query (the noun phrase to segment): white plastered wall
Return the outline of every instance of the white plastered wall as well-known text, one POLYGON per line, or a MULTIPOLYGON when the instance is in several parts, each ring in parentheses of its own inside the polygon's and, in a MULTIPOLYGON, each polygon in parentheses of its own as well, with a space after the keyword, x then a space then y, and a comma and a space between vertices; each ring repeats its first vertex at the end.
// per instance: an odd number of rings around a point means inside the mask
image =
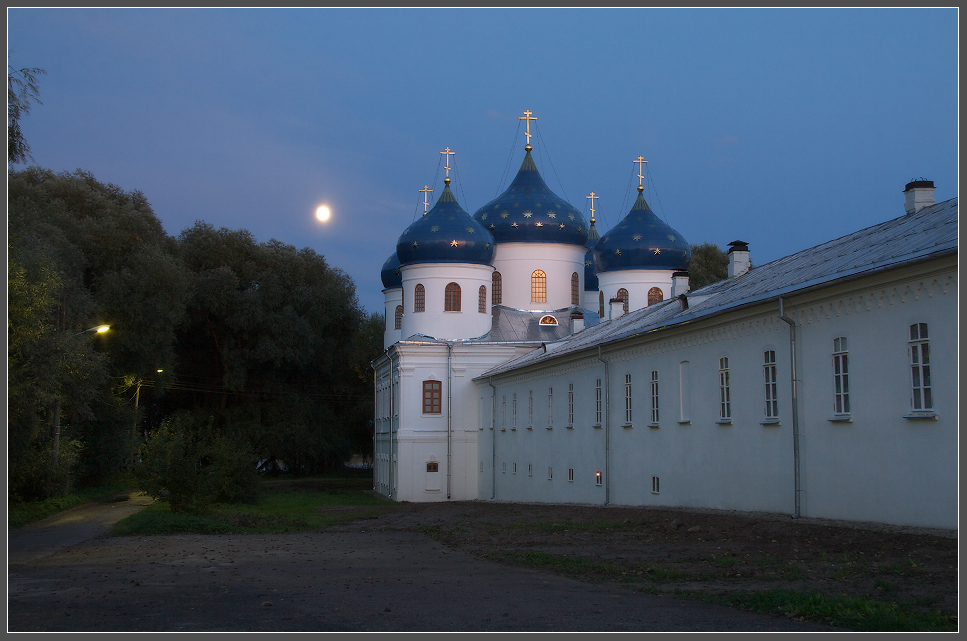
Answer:
POLYGON ((401 338, 402 331, 395 329, 395 315, 397 306, 402 305, 402 288, 383 289, 384 297, 384 317, 385 321, 384 344, 384 350, 401 338))
POLYGON ((493 268, 488 265, 445 263, 425 263, 402 266, 401 271, 405 304, 401 335, 405 338, 418 334, 441 339, 458 339, 480 337, 490 331, 492 322, 491 307, 492 294, 491 289, 493 268), (461 287, 461 312, 444 311, 446 285, 454 281, 461 287), (425 312, 414 312, 415 297, 414 290, 417 284, 423 284, 425 295, 425 312), (486 290, 486 302, 483 313, 478 311, 479 289, 482 285, 486 290))
POLYGON ((505 243, 497 243, 493 262, 494 270, 500 272, 502 283, 502 305, 522 310, 546 311, 565 308, 572 305, 571 292, 571 280, 574 273, 578 274, 579 292, 583 292, 584 282, 584 257, 587 250, 581 246, 543 243, 505 243), (536 302, 531 299, 531 276, 536 269, 546 273, 546 302, 536 302))
POLYGON ((599 289, 605 295, 605 315, 608 315, 608 302, 617 295, 618 290, 624 288, 629 292, 629 313, 648 306, 648 291, 653 287, 659 287, 662 292, 662 299, 666 300, 671 297, 672 275, 674 270, 618 270, 614 271, 598 273, 599 289))

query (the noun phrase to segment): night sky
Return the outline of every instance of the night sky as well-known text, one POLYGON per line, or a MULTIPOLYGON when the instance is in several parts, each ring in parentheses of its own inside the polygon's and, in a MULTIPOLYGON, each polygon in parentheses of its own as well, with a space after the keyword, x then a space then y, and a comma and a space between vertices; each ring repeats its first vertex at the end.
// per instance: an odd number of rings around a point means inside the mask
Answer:
POLYGON ((85 170, 128 191, 142 190, 168 232, 175 236, 197 220, 316 250, 354 279, 361 304, 369 311, 383 311, 379 271, 401 232, 423 211, 421 187, 429 185, 438 197, 443 187, 442 150, 450 146, 454 195, 470 215, 505 188, 523 161, 524 129, 518 118, 528 108, 539 119, 532 127, 535 160, 550 188, 585 213, 590 190, 601 196, 595 206, 601 235, 625 216, 634 201, 638 155, 648 158, 645 195, 655 212, 692 243, 746 241, 757 265, 903 214, 903 184, 921 177, 935 181, 938 202, 958 195, 958 9, 657 10, 649 9, 516 10, 259 9, 8 9, 8 65, 41 68, 41 100, 21 124, 36 164, 57 171, 85 170), (333 210, 328 223, 317 222, 313 212, 323 203, 333 210))

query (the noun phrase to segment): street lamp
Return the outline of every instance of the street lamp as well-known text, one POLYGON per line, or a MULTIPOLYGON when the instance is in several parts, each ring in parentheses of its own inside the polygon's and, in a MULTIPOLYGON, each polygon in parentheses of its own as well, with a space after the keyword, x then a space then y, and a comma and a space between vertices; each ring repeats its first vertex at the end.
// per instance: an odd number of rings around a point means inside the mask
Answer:
MULTIPOLYGON (((53 465, 56 469, 59 449, 60 425, 60 410, 61 400, 59 396, 54 400, 53 417, 53 433, 52 456, 53 465)), ((103 324, 79 332, 68 338, 72 339, 89 332, 102 333, 107 332, 111 325, 103 324)))

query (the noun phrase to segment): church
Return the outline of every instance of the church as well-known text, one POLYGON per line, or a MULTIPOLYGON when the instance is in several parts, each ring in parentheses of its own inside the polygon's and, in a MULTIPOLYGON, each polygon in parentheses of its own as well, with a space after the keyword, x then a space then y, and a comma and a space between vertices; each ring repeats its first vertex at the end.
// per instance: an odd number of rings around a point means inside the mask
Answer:
POLYGON ((887 221, 752 269, 748 244, 730 242, 728 278, 693 291, 688 286, 689 243, 653 212, 643 196, 641 164, 637 199, 623 220, 601 236, 595 228, 593 192, 590 220, 546 185, 531 156, 530 112, 525 112, 527 144, 520 170, 505 192, 469 215, 450 191, 449 164, 440 199, 403 232, 382 270, 386 325, 383 354, 374 361, 374 488, 397 501, 470 500, 705 508, 956 529, 958 520, 957 198, 935 204, 932 181, 915 180, 905 186, 905 206, 883 214, 887 221))

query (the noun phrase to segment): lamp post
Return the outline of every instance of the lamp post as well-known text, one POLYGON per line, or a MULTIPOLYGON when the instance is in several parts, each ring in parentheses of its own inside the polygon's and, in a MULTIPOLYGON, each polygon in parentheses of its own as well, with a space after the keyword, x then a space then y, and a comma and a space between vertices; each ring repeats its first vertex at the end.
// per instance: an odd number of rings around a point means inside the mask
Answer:
MULTIPOLYGON (((52 460, 53 466, 56 468, 58 461, 60 430, 60 412, 61 400, 59 396, 54 400, 53 415, 53 427, 52 460)), ((69 338, 72 339, 83 334, 94 332, 99 334, 106 332, 110 329, 110 325, 102 324, 82 331, 75 334, 69 338)))

